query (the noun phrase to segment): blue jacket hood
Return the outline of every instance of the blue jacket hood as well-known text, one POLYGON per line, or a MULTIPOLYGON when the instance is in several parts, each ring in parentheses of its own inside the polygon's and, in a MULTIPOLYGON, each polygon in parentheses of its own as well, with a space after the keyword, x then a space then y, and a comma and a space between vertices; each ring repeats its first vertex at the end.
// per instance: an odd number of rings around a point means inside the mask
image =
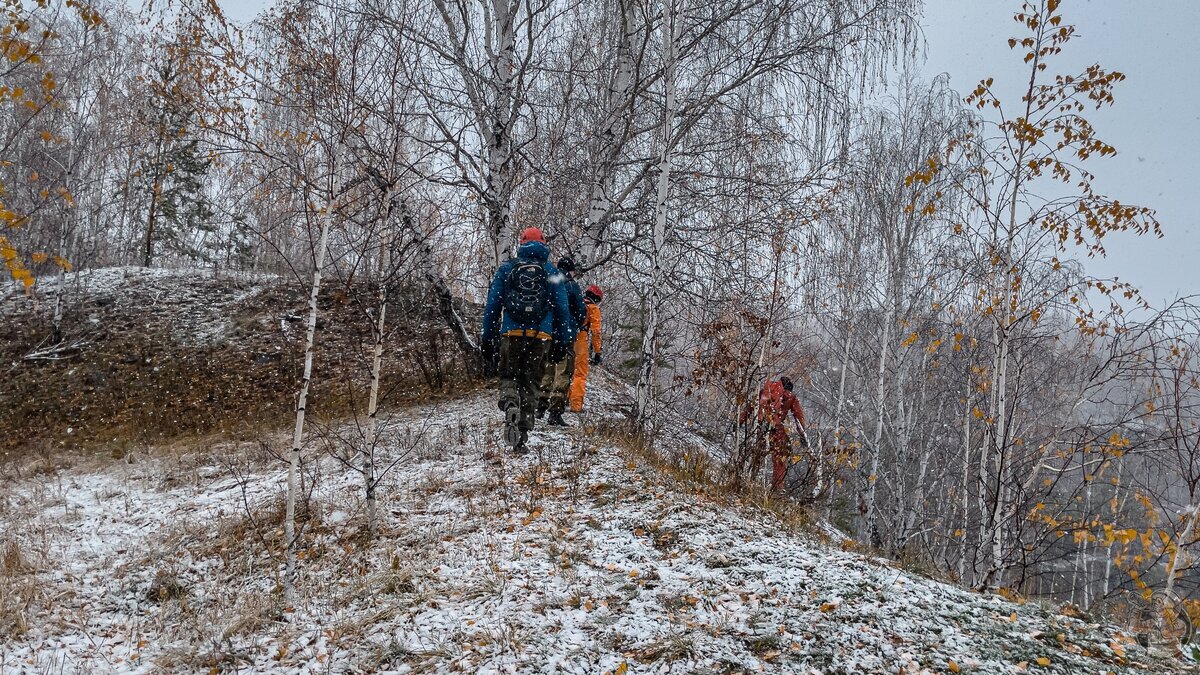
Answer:
POLYGON ((545 244, 535 241, 531 241, 522 245, 518 248, 517 257, 523 260, 533 260, 545 262, 549 260, 550 253, 549 249, 545 244))

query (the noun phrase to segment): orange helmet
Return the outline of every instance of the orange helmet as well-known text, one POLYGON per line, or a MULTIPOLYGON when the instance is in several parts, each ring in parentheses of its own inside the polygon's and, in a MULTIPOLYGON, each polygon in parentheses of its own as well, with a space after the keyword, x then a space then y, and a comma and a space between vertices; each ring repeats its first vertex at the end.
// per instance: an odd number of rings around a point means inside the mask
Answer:
POLYGON ((546 245, 546 241, 542 230, 536 227, 528 227, 521 234, 519 242, 522 245, 531 241, 536 241, 546 245))

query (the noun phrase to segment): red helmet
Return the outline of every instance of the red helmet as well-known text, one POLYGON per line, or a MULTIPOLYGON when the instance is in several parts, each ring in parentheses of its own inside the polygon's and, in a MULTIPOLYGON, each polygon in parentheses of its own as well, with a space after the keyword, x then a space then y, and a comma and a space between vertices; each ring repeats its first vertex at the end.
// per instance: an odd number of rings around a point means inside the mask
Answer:
POLYGON ((536 241, 545 244, 546 241, 542 230, 536 227, 528 227, 521 234, 519 242, 522 245, 531 241, 536 241))
POLYGON ((598 285, 592 284, 587 288, 586 293, 592 295, 598 300, 602 300, 604 294, 602 290, 598 285))

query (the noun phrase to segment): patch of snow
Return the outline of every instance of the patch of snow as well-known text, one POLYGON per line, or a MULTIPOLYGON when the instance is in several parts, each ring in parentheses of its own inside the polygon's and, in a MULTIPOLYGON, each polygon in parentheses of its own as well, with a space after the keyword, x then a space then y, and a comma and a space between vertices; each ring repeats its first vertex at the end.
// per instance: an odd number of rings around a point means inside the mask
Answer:
MULTIPOLYGON (((144 311, 167 315, 170 321, 172 337, 183 346, 203 347, 221 341, 232 329, 231 313, 235 309, 245 305, 267 289, 281 282, 275 274, 221 271, 217 273, 207 269, 175 269, 126 266, 82 270, 63 275, 62 283, 70 297, 84 296, 108 302, 136 303, 144 311)), ((58 275, 40 277, 34 287, 35 299, 51 299, 59 287, 58 275)), ((103 322, 93 314, 88 320, 91 325, 99 327, 103 322)), ((0 291, 0 299, 8 296, 0 291)))

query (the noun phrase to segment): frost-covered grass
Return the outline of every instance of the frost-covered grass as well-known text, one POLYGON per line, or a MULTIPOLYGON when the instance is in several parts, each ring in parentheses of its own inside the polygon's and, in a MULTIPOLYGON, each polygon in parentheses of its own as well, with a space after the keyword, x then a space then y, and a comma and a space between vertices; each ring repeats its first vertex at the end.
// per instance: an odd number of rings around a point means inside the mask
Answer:
MULTIPOLYGON (((1175 671, 1181 664, 1147 661, 1127 637, 1114 630, 917 577, 873 559, 824 545, 763 510, 715 499, 702 488, 660 475, 586 429, 535 432, 534 453, 516 458, 497 445, 499 415, 490 396, 407 410, 392 417, 380 459, 395 463, 381 490, 382 529, 374 540, 361 535, 362 503, 357 474, 330 455, 317 458, 317 441, 306 465, 308 507, 301 510, 304 542, 296 602, 286 603, 281 591, 283 466, 260 446, 243 446, 200 455, 169 455, 40 475, 6 485, 2 503, 4 549, 0 596, 4 628, 0 672, 78 673, 237 670, 243 672, 489 672, 598 673, 617 671, 667 673, 787 672, 831 673, 1175 671)), ((623 396, 608 382, 593 388, 589 424, 603 422, 623 396)))

